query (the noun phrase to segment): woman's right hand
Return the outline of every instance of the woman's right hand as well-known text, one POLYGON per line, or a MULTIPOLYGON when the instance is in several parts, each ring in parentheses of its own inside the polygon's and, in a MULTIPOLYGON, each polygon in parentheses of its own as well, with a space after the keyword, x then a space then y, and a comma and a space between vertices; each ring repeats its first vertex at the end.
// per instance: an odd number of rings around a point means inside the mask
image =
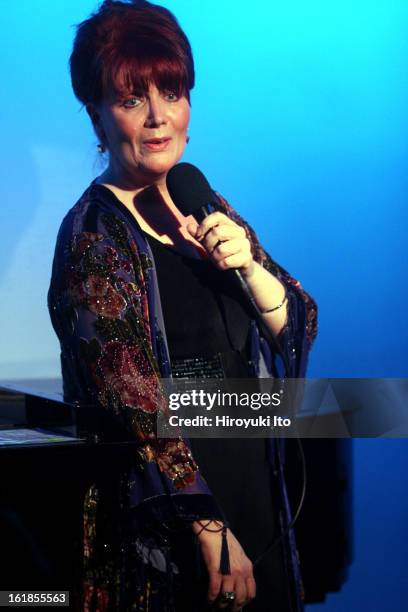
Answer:
POLYGON ((233 612, 238 612, 244 605, 249 603, 256 596, 256 585, 253 573, 252 563, 231 531, 227 528, 227 539, 229 554, 230 574, 224 576, 219 572, 222 538, 220 528, 222 524, 218 521, 213 521, 207 525, 208 520, 193 522, 193 530, 198 536, 202 554, 206 565, 209 576, 208 598, 211 604, 222 598, 221 594, 226 591, 235 592, 236 597, 233 603, 223 603, 217 601, 217 608, 222 609, 227 608, 233 612), (215 531, 201 530, 204 524, 210 529, 215 531))

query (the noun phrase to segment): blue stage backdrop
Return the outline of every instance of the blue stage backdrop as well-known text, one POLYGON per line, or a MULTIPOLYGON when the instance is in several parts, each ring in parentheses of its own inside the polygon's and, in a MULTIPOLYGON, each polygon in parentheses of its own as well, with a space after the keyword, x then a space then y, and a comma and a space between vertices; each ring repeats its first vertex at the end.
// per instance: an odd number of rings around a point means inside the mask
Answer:
MULTIPOLYGON (((309 376, 394 377, 407 375, 406 277, 407 273, 406 220, 408 141, 408 5, 406 0, 310 0, 241 2, 230 0, 216 1, 164 0, 164 4, 175 12, 191 39, 196 62, 197 82, 192 98, 191 140, 184 159, 200 166, 212 183, 254 227, 272 256, 291 272, 317 300, 320 308, 320 333, 311 356, 309 376)), ((62 218, 100 169, 95 139, 86 114, 71 92, 67 66, 75 25, 97 7, 93 0, 48 1, 19 0, 2 5, 2 52, 0 57, 3 91, 0 102, 3 177, 1 182, 0 301, 1 341, 0 378, 59 376, 58 345, 48 320, 46 298, 56 234, 62 218)), ((405 441, 360 441, 355 444, 356 476, 355 480, 356 546, 351 576, 342 593, 330 596, 321 611, 402 610, 408 597, 405 566, 407 499, 404 484, 407 462, 405 441)))

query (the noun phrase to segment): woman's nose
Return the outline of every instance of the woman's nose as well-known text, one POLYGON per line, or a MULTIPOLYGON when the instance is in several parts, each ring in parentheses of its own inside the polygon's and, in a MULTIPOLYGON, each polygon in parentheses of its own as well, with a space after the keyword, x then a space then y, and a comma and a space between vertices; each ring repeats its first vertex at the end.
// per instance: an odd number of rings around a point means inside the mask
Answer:
POLYGON ((145 123, 146 127, 154 127, 162 124, 166 122, 166 117, 165 106, 164 101, 158 92, 150 92, 147 103, 147 113, 145 123))

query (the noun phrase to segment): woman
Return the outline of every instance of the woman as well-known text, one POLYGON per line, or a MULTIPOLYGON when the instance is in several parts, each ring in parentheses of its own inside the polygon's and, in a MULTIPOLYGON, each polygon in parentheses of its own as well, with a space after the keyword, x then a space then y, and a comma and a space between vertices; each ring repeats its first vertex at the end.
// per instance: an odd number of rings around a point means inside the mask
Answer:
POLYGON ((191 611, 208 609, 208 601, 218 608, 280 611, 301 609, 300 580, 292 531, 281 546, 253 571, 253 562, 271 538, 290 523, 282 473, 282 447, 271 440, 194 440, 193 453, 187 441, 156 438, 155 416, 166 404, 160 380, 187 369, 192 356, 199 359, 204 371, 229 376, 260 376, 261 364, 271 369, 276 350, 260 337, 256 324, 223 274, 226 269, 240 269, 270 330, 276 335, 288 365, 287 376, 303 376, 307 354, 315 334, 315 304, 298 283, 266 255, 249 227, 220 196, 219 209, 200 224, 178 211, 166 188, 166 174, 179 161, 187 141, 190 112, 189 93, 194 84, 194 70, 190 44, 170 11, 147 2, 107 2, 78 28, 70 64, 74 93, 86 107, 99 141, 98 149, 108 152, 108 167, 90 186, 64 219, 57 240, 49 297, 51 319, 60 340, 65 399, 96 404, 109 423, 110 440, 126 437, 139 443, 127 460, 90 487, 85 497, 83 602, 78 609, 93 610, 191 611), (201 560, 194 562, 194 538, 199 544, 201 560), (222 461, 216 459, 215 451, 222 452, 222 461), (205 317, 196 306, 204 304, 205 317))

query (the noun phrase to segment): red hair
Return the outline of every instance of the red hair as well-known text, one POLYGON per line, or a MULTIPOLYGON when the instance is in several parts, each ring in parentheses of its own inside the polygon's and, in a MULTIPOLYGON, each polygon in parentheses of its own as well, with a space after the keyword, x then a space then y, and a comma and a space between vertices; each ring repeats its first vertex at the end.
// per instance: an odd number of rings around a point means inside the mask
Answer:
POLYGON ((70 60, 70 68, 73 91, 78 99, 85 105, 89 103, 97 104, 113 92, 118 95, 133 93, 141 94, 148 92, 149 84, 153 83, 162 91, 169 90, 180 96, 184 95, 190 100, 189 92, 194 86, 194 65, 191 48, 188 40, 172 13, 163 7, 141 0, 134 0, 130 3, 113 0, 105 0, 99 10, 77 26, 77 31, 70 60))

